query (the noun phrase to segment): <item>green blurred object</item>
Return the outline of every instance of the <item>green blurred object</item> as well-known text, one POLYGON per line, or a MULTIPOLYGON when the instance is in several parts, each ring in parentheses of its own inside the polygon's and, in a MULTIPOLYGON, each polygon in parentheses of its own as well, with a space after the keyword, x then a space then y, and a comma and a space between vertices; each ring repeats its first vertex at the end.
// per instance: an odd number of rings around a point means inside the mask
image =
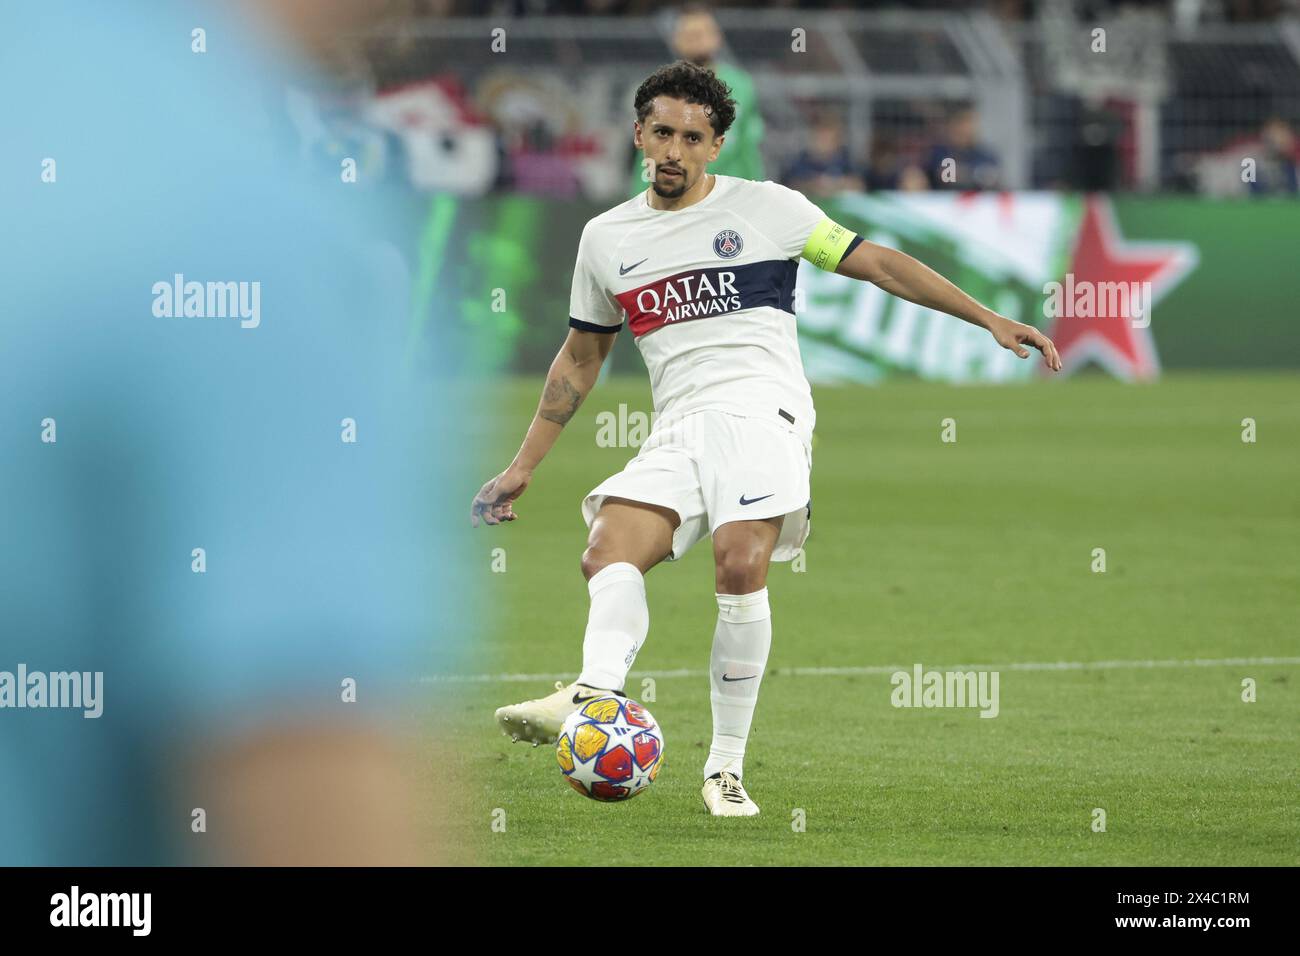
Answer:
MULTIPOLYGON (((1181 258, 1181 266, 1155 297, 1149 328, 1134 335, 1151 340, 1157 364, 1139 379, 1172 369, 1300 368, 1292 305, 1300 298, 1300 273, 1289 260, 1300 225, 1300 205, 1290 200, 1222 201, 1175 197, 1074 196, 1051 193, 889 193, 845 194, 817 200, 828 215, 870 240, 900 248, 924 262, 996 311, 1057 334, 1054 322, 1044 317, 1045 287, 1076 267, 1086 211, 1106 221, 1106 252, 1117 261, 1151 255, 1181 258)), ((537 372, 548 367, 566 332, 571 278, 583 224, 609 207, 603 203, 498 197, 454 202, 454 242, 427 243, 420 261, 426 265, 441 255, 435 278, 420 284, 428 292, 422 312, 457 295, 464 328, 486 337, 471 351, 492 368, 537 372), (505 314, 486 314, 493 287, 505 288, 510 307, 505 314), (494 238, 486 246, 475 240, 484 233, 494 238)), ((872 382, 909 378, 968 383, 1025 382, 1043 374, 1036 363, 1017 360, 982 330, 886 294, 877 287, 801 264, 795 301, 802 358, 813 383, 872 382)), ((610 360, 615 373, 645 370, 628 334, 621 334, 610 360)), ((1074 361, 1063 347, 1070 375, 1098 368, 1090 361, 1074 361)), ((438 206, 439 227, 428 231, 441 236, 453 228, 438 206)))

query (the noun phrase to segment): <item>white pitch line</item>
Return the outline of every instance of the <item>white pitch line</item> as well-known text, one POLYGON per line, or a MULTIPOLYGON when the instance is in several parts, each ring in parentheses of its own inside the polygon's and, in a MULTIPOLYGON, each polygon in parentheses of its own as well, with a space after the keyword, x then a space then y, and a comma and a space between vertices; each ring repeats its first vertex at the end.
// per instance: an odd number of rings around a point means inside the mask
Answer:
MULTIPOLYGON (((964 664, 941 666, 925 665, 926 670, 951 671, 1046 671, 1173 668, 1267 665, 1300 665, 1300 657, 1241 657, 1216 659, 1132 660, 1020 662, 998 664, 964 664)), ((910 672, 915 665, 910 664, 831 667, 790 667, 774 668, 766 672, 769 676, 817 677, 822 676, 853 676, 891 674, 900 670, 910 672)), ((504 674, 453 674, 422 676, 419 683, 453 683, 538 682, 573 679, 573 674, 539 674, 508 673, 504 674)), ((709 672, 703 669, 674 669, 632 672, 628 678, 706 678, 709 672)))

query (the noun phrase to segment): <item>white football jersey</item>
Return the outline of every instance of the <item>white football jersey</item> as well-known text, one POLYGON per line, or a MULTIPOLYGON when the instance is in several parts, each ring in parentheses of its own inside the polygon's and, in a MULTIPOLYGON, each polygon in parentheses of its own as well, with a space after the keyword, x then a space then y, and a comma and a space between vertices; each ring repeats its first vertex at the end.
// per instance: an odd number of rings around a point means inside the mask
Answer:
POLYGON ((645 192, 590 220, 583 230, 572 284, 570 326, 595 331, 617 331, 626 322, 649 370, 657 425, 698 410, 715 409, 748 416, 784 419, 808 440, 815 422, 813 405, 798 346, 793 300, 799 256, 825 213, 798 192, 771 181, 758 182, 718 174, 711 192, 699 203, 673 212, 651 208, 645 192))

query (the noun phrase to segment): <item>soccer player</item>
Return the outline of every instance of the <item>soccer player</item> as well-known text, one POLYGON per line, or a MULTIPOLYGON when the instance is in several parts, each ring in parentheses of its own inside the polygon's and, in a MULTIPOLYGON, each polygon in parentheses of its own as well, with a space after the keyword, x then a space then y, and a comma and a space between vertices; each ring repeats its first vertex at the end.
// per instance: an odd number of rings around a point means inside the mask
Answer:
POLYGON ((538 742, 554 742, 565 718, 590 697, 622 693, 625 678, 649 631, 644 575, 661 561, 679 559, 704 536, 712 536, 718 616, 710 663, 713 739, 704 772, 703 802, 715 816, 750 816, 760 812, 742 782, 745 747, 773 633, 765 578, 770 562, 791 560, 809 534, 811 445, 815 411, 798 349, 793 301, 798 257, 850 277, 875 283, 891 293, 987 329, 999 344, 1025 359, 1035 347, 1051 370, 1062 367, 1053 343, 1036 329, 993 313, 921 263, 898 251, 863 240, 830 219, 802 195, 780 185, 708 174, 735 114, 728 88, 707 70, 681 60, 654 72, 635 93, 634 143, 652 164, 655 176, 648 190, 589 221, 581 236, 572 286, 568 336, 550 368, 539 406, 520 449, 508 469, 485 483, 472 502, 471 524, 515 521, 514 504, 591 388, 618 332, 627 324, 649 369, 655 414, 653 430, 624 470, 600 483, 584 499, 581 510, 591 532, 581 562, 591 601, 579 679, 545 697, 501 708, 495 717, 508 736, 538 742))

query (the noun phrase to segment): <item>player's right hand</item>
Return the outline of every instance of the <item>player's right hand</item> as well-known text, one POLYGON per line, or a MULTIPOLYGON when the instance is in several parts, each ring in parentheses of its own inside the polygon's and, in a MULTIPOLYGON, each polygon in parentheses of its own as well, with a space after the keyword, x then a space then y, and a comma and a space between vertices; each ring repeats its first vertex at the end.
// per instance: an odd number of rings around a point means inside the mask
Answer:
POLYGON ((478 527, 480 516, 487 525, 495 525, 505 521, 513 521, 518 517, 513 510, 513 503, 526 489, 531 479, 531 474, 512 467, 485 483, 473 500, 471 511, 471 527, 478 527))

